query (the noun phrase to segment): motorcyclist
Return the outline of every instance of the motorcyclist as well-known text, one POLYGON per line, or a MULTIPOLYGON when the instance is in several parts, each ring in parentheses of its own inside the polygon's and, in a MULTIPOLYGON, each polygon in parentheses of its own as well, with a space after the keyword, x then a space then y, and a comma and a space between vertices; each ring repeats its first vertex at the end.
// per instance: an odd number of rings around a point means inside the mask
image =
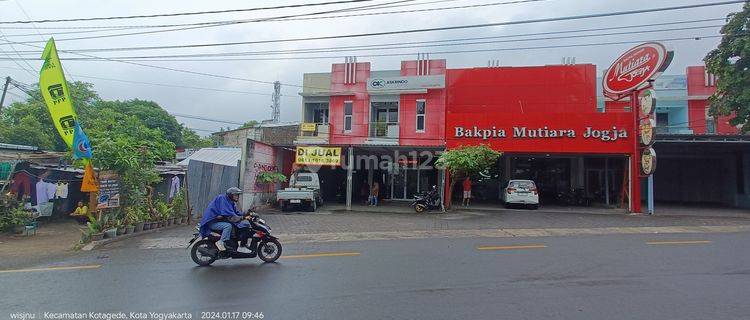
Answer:
POLYGON ((216 242, 216 246, 221 252, 226 250, 225 242, 231 238, 233 223, 240 227, 249 227, 249 222, 243 218, 243 213, 237 210, 236 203, 239 199, 239 195, 242 194, 242 190, 236 187, 232 187, 227 189, 225 194, 219 195, 212 200, 204 212, 200 225, 200 232, 201 236, 205 237, 209 235, 211 231, 221 232, 221 238, 216 242))

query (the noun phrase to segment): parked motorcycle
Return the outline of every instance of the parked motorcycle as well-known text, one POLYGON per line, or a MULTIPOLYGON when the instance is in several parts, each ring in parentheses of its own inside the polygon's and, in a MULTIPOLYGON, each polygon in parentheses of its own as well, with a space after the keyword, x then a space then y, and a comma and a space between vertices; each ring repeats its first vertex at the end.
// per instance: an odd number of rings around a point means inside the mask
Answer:
POLYGON ((219 240, 221 235, 212 231, 208 237, 201 237, 199 232, 194 233, 194 237, 189 241, 188 246, 192 260, 200 266, 206 266, 210 265, 219 259, 242 259, 259 257, 262 261, 269 263, 275 261, 281 256, 282 250, 282 246, 276 237, 271 234, 271 228, 267 225, 265 221, 252 211, 249 211, 251 229, 250 248, 252 252, 242 252, 238 251, 240 240, 237 236, 237 228, 232 232, 233 236, 229 241, 225 241, 226 251, 219 251, 215 244, 219 240))
POLYGON ((436 186, 433 185, 430 191, 426 193, 420 193, 415 195, 415 199, 411 205, 417 213, 422 213, 429 210, 440 209, 441 207, 441 200, 438 192, 436 186))
POLYGON ((558 202, 565 205, 574 206, 590 206, 592 202, 591 198, 585 195, 585 191, 581 187, 576 189, 572 189, 567 192, 559 192, 556 197, 558 202))

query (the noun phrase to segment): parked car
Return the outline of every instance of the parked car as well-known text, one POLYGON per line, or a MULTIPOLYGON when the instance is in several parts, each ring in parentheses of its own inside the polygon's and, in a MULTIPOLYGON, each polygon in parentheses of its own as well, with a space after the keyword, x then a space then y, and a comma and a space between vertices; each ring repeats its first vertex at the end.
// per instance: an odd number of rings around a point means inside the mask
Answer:
POLYGON ((317 173, 307 173, 302 172, 291 175, 289 183, 290 187, 277 191, 277 200, 282 210, 285 211, 295 206, 305 208, 309 211, 316 211, 318 206, 322 205, 323 201, 320 192, 320 182, 317 173))
POLYGON ((533 209, 537 209, 539 205, 539 194, 535 183, 531 180, 510 180, 505 188, 505 192, 503 193, 503 197, 506 207, 509 207, 515 204, 531 207, 533 209))

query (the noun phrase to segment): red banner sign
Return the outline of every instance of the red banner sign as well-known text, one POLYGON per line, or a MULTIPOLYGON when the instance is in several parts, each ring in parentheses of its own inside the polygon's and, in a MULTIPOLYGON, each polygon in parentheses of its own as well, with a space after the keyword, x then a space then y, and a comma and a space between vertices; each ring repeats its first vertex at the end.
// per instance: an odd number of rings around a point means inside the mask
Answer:
POLYGON ((603 84, 604 94, 615 99, 636 89, 648 81, 656 78, 660 73, 664 71, 671 61, 671 55, 661 43, 649 42, 635 47, 627 51, 617 59, 607 71, 603 79, 603 84))

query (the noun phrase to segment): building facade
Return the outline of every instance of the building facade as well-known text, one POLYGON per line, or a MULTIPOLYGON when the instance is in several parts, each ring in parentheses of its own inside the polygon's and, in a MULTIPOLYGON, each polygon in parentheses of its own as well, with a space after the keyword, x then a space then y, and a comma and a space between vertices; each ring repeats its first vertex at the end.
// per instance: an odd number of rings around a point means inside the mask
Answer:
MULTIPOLYGON (((532 179, 538 183, 542 204, 557 202, 561 193, 580 192, 593 202, 607 206, 629 208, 644 198, 631 187, 635 182, 646 190, 646 180, 629 165, 634 156, 637 133, 628 101, 611 101, 603 97, 596 66, 589 64, 447 69, 445 60, 421 60, 403 61, 399 70, 373 70, 370 63, 348 59, 345 63, 333 64, 330 73, 305 74, 302 95, 302 126, 293 144, 343 147, 344 167, 318 167, 327 201, 351 202, 366 196, 368 187, 377 182, 381 187, 381 198, 394 201, 411 199, 415 193, 439 186, 448 200, 461 192, 450 190, 450 177, 434 167, 434 161, 442 150, 484 144, 504 153, 495 168, 475 178, 473 193, 478 200, 497 203, 501 198, 501 191, 509 179, 532 179)), ((704 67, 689 67, 684 75, 663 75, 653 84, 657 94, 657 145, 661 169, 654 175, 654 198, 659 201, 698 202, 743 206, 748 202, 748 140, 722 116, 715 120, 707 114, 708 98, 715 90, 715 77, 705 73, 704 67), (696 181, 710 181, 714 191, 695 196, 704 186, 683 181, 688 170, 696 181), (713 137, 734 137, 734 143, 721 145, 713 137), (686 142, 697 135, 707 143, 686 142), (699 170, 702 165, 712 165, 712 170, 699 170)))

